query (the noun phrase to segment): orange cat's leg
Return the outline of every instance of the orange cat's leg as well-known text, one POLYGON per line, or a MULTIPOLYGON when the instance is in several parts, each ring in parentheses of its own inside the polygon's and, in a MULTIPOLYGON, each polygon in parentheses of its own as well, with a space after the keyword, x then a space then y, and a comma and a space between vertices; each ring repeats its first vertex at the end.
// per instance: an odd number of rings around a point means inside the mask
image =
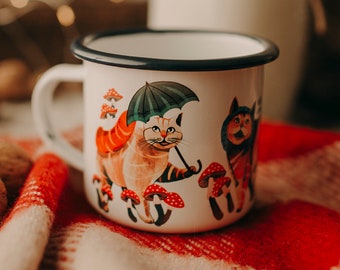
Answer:
POLYGON ((144 217, 140 215, 140 218, 146 223, 154 223, 154 220, 151 215, 149 202, 147 200, 143 199, 144 208, 145 216, 146 217, 144 217))
POLYGON ((104 178, 97 175, 94 175, 93 178, 93 183, 98 183, 99 185, 97 188, 98 204, 100 208, 107 212, 109 211, 108 204, 109 200, 113 200, 113 194, 111 190, 111 185, 109 185, 107 180, 104 178))
POLYGON ((154 223, 154 220, 151 214, 149 203, 147 200, 143 199, 142 201, 142 205, 141 203, 140 208, 137 206, 134 207, 136 210, 139 218, 144 222, 150 224, 154 223), (142 213, 143 211, 143 215, 142 213))

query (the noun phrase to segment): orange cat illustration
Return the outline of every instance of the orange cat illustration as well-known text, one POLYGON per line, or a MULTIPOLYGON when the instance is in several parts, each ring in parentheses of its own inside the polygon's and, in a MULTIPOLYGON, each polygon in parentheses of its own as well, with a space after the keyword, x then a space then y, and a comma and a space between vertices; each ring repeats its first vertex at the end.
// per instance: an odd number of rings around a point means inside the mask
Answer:
MULTIPOLYGON (((146 223, 153 223, 158 226, 164 224, 169 218, 173 207, 178 208, 184 207, 184 202, 179 194, 169 191, 155 182, 168 183, 185 179, 201 171, 201 164, 198 159, 198 168, 187 165, 177 147, 183 139, 183 135, 181 126, 183 113, 180 112, 170 117, 164 117, 165 108, 161 108, 162 113, 154 113, 146 119, 129 121, 129 110, 122 113, 113 128, 105 130, 101 127, 97 128, 96 143, 98 152, 97 157, 98 174, 93 176, 94 182, 99 182, 101 187, 97 189, 99 206, 105 211, 109 211, 109 201, 114 200, 111 188, 113 184, 122 188, 121 199, 127 202, 128 214, 133 223, 138 221, 136 215, 146 223), (169 154, 172 148, 176 150, 184 164, 184 168, 178 168, 169 162, 169 154), (158 214, 157 218, 152 217, 150 209, 152 203, 158 214), (164 203, 170 206, 165 212, 162 206, 164 203)), ((152 90, 156 92, 164 86, 171 86, 169 96, 177 94, 176 91, 181 94, 175 87, 185 87, 176 83, 170 82, 158 82, 151 84, 147 83, 145 87, 158 87, 152 90)), ((186 88, 188 93, 185 97, 188 101, 199 99, 186 88)), ((183 107, 183 102, 176 107, 183 107)), ((170 109, 175 107, 169 105, 170 109)), ((176 102, 180 102, 177 97, 176 102)))

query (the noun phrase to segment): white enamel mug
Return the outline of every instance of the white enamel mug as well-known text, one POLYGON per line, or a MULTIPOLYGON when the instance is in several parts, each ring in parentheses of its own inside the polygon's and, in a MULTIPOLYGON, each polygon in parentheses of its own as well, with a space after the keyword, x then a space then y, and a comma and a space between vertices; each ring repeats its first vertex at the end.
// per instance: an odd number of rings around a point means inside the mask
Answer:
POLYGON ((165 233, 193 233, 216 229, 235 222, 248 212, 254 201, 254 184, 256 171, 258 126, 260 121, 264 64, 275 60, 279 54, 275 44, 261 38, 234 33, 199 31, 160 31, 142 30, 98 33, 81 37, 72 44, 72 50, 75 56, 83 60, 82 65, 61 64, 51 68, 40 78, 34 90, 32 100, 33 114, 37 130, 44 142, 69 163, 84 172, 84 189, 89 203, 101 214, 114 222, 140 230, 165 233), (53 101, 53 93, 59 82, 78 81, 83 83, 84 107, 84 140, 83 152, 76 149, 60 136, 48 109, 53 101))

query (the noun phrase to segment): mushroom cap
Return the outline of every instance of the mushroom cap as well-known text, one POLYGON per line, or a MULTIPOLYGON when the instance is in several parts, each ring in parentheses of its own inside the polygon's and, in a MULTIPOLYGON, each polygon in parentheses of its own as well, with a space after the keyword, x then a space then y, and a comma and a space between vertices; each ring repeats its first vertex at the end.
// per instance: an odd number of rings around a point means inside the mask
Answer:
POLYGON ((225 184, 228 188, 230 186, 231 180, 229 177, 224 176, 215 180, 213 187, 212 193, 214 197, 218 197, 219 196, 223 193, 222 188, 225 184))
POLYGON ((103 104, 101 109, 101 113, 100 118, 105 118, 107 114, 109 114, 114 116, 117 112, 118 110, 115 108, 106 104, 103 104))
POLYGON ((145 190, 143 194, 143 197, 147 200, 152 201, 154 195, 158 195, 162 201, 163 200, 168 196, 168 194, 167 190, 159 185, 155 184, 150 184, 145 190))
POLYGON ((110 101, 111 99, 118 100, 122 99, 124 97, 118 93, 114 88, 110 88, 112 89, 109 89, 105 95, 103 97, 108 100, 110 101))
POLYGON ((226 171, 224 167, 220 164, 216 162, 213 162, 203 171, 198 180, 199 185, 201 188, 205 188, 208 187, 208 181, 210 177, 216 179, 225 175, 226 173, 226 171))
POLYGON ((178 193, 173 192, 169 192, 167 197, 164 200, 165 203, 172 207, 177 208, 183 208, 185 205, 183 200, 178 193))
POLYGON ((123 191, 122 190, 121 196, 120 196, 123 201, 127 202, 129 198, 130 199, 131 199, 133 205, 137 205, 140 204, 140 200, 137 194, 132 190, 127 189, 123 191))

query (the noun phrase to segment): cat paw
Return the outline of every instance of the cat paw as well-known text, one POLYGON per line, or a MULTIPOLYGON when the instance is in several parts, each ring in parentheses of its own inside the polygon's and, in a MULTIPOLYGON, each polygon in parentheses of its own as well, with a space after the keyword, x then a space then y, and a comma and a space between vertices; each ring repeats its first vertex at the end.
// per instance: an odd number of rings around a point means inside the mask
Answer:
POLYGON ((94 183, 98 182, 96 183, 99 183, 101 182, 101 178, 96 174, 94 174, 92 178, 92 182, 94 183))
POLYGON ((109 212, 108 201, 105 200, 103 195, 101 191, 97 188, 96 190, 98 199, 98 206, 105 212, 109 212))
POLYGON ((105 184, 103 185, 102 186, 101 190, 103 194, 103 195, 107 195, 108 199, 109 200, 113 200, 113 194, 111 190, 111 186, 109 184, 105 184))

